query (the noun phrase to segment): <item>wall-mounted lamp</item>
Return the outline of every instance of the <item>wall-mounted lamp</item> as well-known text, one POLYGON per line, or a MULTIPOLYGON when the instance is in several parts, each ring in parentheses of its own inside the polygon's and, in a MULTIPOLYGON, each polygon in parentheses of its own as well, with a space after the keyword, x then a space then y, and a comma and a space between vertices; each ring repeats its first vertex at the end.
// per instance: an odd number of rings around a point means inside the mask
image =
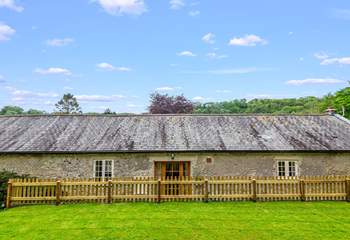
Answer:
POLYGON ((171 160, 174 160, 175 158, 175 153, 171 153, 171 160))

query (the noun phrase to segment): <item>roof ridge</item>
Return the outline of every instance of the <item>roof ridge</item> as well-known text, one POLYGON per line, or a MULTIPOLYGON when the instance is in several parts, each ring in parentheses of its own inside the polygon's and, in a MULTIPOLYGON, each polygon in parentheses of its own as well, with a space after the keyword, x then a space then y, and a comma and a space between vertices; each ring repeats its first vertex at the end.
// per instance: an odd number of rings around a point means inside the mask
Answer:
POLYGON ((199 113, 197 114, 31 114, 5 115, 0 115, 0 118, 9 117, 90 117, 88 116, 95 117, 143 117, 166 116, 191 116, 195 117, 200 116, 245 116, 247 117, 252 116, 330 116, 329 114, 319 113, 294 114, 281 114, 253 113, 241 114, 243 113, 235 114, 234 113, 230 114, 226 113, 222 114, 207 114, 199 113))

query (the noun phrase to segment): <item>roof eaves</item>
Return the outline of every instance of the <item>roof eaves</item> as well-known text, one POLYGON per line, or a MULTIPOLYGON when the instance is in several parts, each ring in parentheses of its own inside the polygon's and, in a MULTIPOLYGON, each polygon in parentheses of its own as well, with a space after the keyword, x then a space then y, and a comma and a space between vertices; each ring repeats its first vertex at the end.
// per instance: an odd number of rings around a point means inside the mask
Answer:
POLYGON ((115 153, 122 154, 148 153, 205 153, 203 152, 212 153, 248 153, 246 152, 255 153, 350 153, 350 149, 333 149, 331 150, 148 150, 150 151, 144 150, 120 151, 107 150, 101 151, 4 151, 0 152, 0 155, 13 154, 106 154, 111 153, 111 154, 115 153))

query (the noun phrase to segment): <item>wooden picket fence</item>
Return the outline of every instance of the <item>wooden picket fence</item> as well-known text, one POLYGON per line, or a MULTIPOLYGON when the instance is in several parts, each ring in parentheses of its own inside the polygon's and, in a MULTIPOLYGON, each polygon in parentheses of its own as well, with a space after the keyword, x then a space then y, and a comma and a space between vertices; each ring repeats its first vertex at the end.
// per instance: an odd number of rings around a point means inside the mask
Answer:
POLYGON ((102 180, 96 179, 39 179, 35 178, 21 179, 11 179, 8 184, 6 207, 30 204, 60 204, 86 202, 99 202, 103 203, 124 202, 140 202, 189 201, 247 201, 245 200, 258 201, 299 200, 304 201, 331 200, 350 201, 350 176, 317 176, 295 177, 248 177, 225 176, 221 177, 191 177, 164 179, 156 179, 152 177, 141 177, 119 178, 106 179, 102 180))

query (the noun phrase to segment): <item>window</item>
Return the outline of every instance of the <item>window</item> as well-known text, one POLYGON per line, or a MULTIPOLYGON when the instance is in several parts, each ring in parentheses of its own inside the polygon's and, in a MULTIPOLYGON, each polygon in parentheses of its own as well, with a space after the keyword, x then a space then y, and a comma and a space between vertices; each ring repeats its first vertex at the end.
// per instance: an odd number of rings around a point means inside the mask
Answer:
POLYGON ((113 161, 111 160, 95 160, 94 163, 94 178, 100 178, 104 179, 105 178, 109 178, 113 177, 113 161))
POLYGON ((277 164, 277 175, 280 176, 297 176, 298 174, 298 166, 296 161, 278 161, 277 164))

